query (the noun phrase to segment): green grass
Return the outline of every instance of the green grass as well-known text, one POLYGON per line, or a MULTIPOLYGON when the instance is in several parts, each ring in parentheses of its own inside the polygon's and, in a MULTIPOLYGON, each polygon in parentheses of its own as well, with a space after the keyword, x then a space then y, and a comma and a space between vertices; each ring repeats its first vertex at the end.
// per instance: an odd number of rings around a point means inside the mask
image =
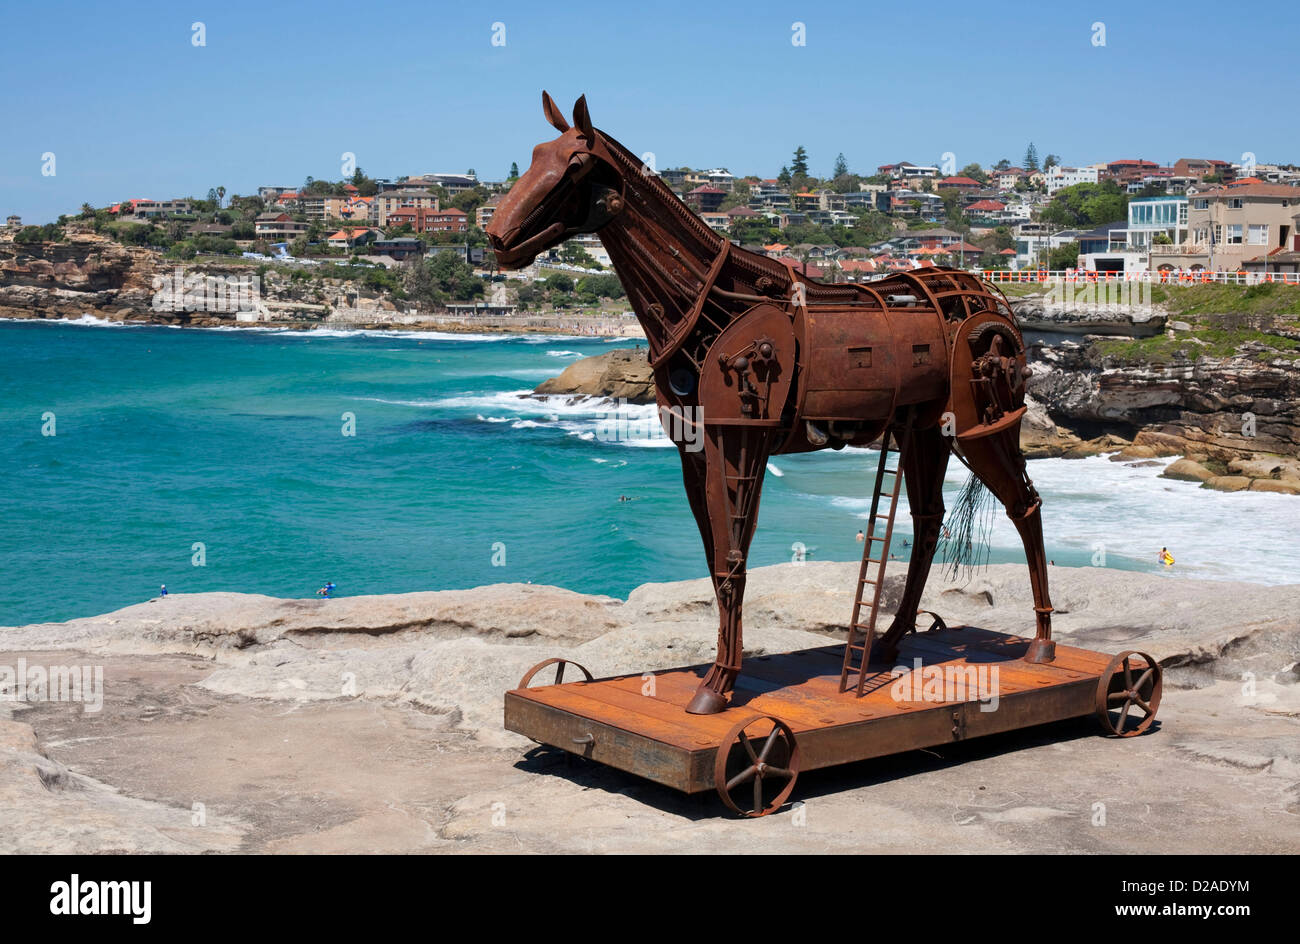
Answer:
POLYGON ((1280 357, 1294 361, 1300 358, 1300 341, 1249 328, 1235 328, 1198 325, 1190 332, 1179 332, 1172 338, 1163 335, 1144 339, 1107 338, 1093 342, 1089 355, 1095 363, 1105 359, 1129 365, 1150 364, 1161 366, 1179 362, 1188 363, 1202 356, 1227 357, 1236 353, 1243 344, 1253 342, 1265 345, 1269 350, 1256 352, 1252 356, 1257 360, 1266 362, 1280 357))
POLYGON ((1198 320, 1206 316, 1222 316, 1227 315, 1248 316, 1257 323, 1269 319, 1284 323, 1300 322, 1300 286, 1286 285, 1275 282, 1249 286, 1205 284, 1169 288, 1166 307, 1171 316, 1190 321, 1198 320))
POLYGON ((1038 295, 1043 295, 1050 291, 1050 287, 1040 283, 1022 283, 1011 282, 1007 283, 993 283, 1008 297, 1024 297, 1038 295))

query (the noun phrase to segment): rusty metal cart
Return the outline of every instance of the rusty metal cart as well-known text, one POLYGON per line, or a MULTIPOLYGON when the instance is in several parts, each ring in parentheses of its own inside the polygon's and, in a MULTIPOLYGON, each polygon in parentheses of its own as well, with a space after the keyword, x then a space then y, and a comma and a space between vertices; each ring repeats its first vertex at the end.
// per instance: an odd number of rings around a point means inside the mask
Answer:
POLYGON ((1142 733, 1151 726, 1161 698, 1161 669, 1151 657, 1134 651, 1108 655, 1058 644, 1054 663, 1030 664, 1022 660, 1030 640, 970 627, 939 627, 904 638, 898 666, 872 666, 860 698, 855 690, 842 691, 843 644, 748 659, 737 682, 732 706, 719 714, 695 715, 684 711, 708 665, 698 665, 657 672, 647 677, 640 674, 594 679, 586 669, 562 659, 550 659, 533 668, 505 698, 505 727, 532 739, 690 794, 714 789, 729 810, 747 817, 775 812, 791 799, 798 773, 1096 713, 1106 734, 1126 737, 1142 733), (963 693, 947 682, 981 669, 997 669, 997 704, 977 697, 988 690, 966 683, 963 693), (934 698, 935 677, 943 678, 943 697, 934 698), (540 677, 552 683, 530 687, 540 677))

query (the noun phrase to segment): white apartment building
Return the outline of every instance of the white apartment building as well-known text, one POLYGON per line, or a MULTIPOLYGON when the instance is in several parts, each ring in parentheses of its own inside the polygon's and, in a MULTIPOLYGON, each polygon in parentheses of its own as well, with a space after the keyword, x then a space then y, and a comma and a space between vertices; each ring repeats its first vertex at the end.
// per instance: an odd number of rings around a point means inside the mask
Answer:
POLYGON ((1066 167, 1054 165, 1047 174, 1045 180, 1046 191, 1050 197, 1064 187, 1087 183, 1098 184, 1098 170, 1094 167, 1066 167))

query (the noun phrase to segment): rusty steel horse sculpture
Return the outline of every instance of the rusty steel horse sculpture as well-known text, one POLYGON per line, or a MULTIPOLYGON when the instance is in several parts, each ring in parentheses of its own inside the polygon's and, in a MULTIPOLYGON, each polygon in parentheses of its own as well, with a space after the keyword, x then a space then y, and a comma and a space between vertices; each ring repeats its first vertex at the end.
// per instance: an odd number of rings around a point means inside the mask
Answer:
POLYGON ((577 233, 598 233, 645 332, 661 415, 703 431, 703 451, 688 449, 685 436, 678 441, 687 495, 709 557, 720 620, 717 656, 686 710, 700 715, 723 711, 742 664, 742 608, 748 551, 768 456, 871 443, 894 436, 914 526, 914 545, 900 607, 878 644, 884 659, 895 659, 901 637, 914 628, 920 600, 943 527, 943 481, 951 450, 1003 505, 1024 543, 1035 606, 1036 634, 1023 658, 1038 664, 1055 659, 1038 493, 1027 476, 1019 439, 1027 371, 1024 343, 1004 297, 970 273, 938 267, 899 273, 864 284, 822 284, 787 264, 740 248, 705 225, 638 157, 592 125, 584 95, 574 106, 572 127, 544 91, 543 112, 561 136, 535 147, 531 165, 500 203, 487 230, 501 268, 516 269, 577 233))

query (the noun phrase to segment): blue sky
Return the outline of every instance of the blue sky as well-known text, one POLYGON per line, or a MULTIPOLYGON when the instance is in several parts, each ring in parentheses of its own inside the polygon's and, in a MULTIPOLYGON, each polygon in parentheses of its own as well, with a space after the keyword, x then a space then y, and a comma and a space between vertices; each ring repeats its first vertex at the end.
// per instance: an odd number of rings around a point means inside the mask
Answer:
POLYGON ((486 179, 502 179, 513 160, 526 167, 533 144, 554 135, 541 117, 540 90, 547 87, 566 110, 585 91, 595 123, 638 153, 652 151, 659 166, 725 166, 735 172, 774 176, 797 144, 807 148, 813 173, 827 174, 838 152, 860 173, 900 159, 931 163, 950 150, 959 163, 1021 162, 1028 141, 1072 164, 1134 156, 1166 163, 1185 156, 1300 162, 1293 106, 1300 96, 1294 41, 1300 30, 1300 7, 1284 4, 1262 8, 1203 3, 917 3, 787 2, 418 3, 126 2, 8 4, 0 44, 0 74, 7 102, 0 116, 0 216, 18 212, 27 223, 128 197, 203 196, 213 185, 248 194, 261 184, 295 185, 309 175, 337 180, 345 151, 374 177, 474 169, 486 179), (204 23, 207 46, 193 46, 191 24, 204 23), (806 46, 791 44, 795 22, 806 24, 806 46), (56 176, 41 176, 44 153, 54 153, 56 176), (505 46, 491 44, 495 22, 505 24, 505 46), (1105 23, 1105 46, 1092 44, 1095 22, 1105 23))

